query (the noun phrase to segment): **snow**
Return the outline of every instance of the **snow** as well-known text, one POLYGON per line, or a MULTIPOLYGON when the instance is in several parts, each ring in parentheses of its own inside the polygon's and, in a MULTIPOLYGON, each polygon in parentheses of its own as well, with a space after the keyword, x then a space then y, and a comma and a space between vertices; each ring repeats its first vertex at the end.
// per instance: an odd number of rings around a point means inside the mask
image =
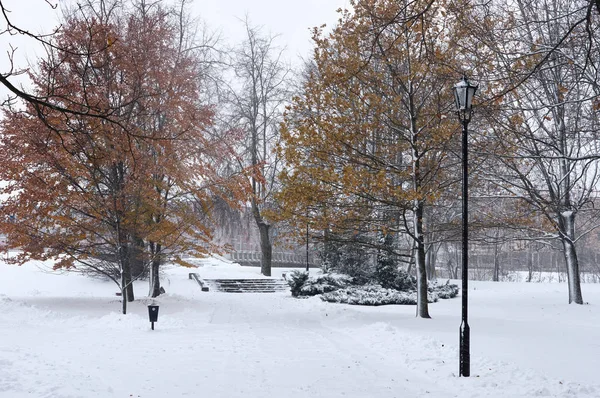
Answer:
POLYGON ((563 211, 562 213, 561 211, 561 215, 564 219, 568 219, 572 217, 574 213, 573 211, 563 211))
MULTIPOLYGON (((121 315, 115 284, 70 273, 48 273, 49 264, 30 263, 20 267, 0 264, 0 398, 144 397, 324 397, 569 397, 588 398, 600 396, 598 373, 600 366, 600 284, 583 285, 584 299, 592 304, 580 306, 568 304, 567 284, 470 282, 471 378, 458 378, 458 331, 460 323, 460 299, 441 300, 430 305, 431 321, 414 317, 415 306, 362 307, 322 302, 319 298, 293 299, 289 293, 249 294, 205 293, 187 276, 191 270, 206 278, 259 277, 259 270, 214 259, 199 261, 198 269, 170 268, 164 271, 163 280, 167 294, 154 300, 161 307, 154 331, 150 330, 146 306, 153 301, 141 296, 148 291, 146 282, 136 284, 137 301, 129 305, 129 314, 121 315)), ((285 270, 274 268, 274 274, 279 275, 285 270)))

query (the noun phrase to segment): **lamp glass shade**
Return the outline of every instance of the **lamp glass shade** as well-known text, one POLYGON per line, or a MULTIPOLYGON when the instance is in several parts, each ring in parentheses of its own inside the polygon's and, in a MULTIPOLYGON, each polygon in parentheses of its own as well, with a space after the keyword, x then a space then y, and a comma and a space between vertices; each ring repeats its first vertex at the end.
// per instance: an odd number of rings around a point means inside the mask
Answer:
POLYGON ((468 81, 466 77, 463 77, 463 80, 456 84, 453 89, 455 98, 455 104, 458 111, 470 111, 472 108, 472 101, 476 91, 478 87, 477 85, 473 85, 468 81))

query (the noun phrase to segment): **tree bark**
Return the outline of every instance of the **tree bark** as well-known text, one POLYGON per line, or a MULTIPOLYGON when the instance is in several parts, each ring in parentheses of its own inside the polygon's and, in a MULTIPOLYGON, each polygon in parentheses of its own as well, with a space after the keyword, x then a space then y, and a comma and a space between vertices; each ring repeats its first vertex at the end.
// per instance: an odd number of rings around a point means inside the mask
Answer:
POLYGON ((127 303, 128 301, 126 295, 127 297, 127 289, 125 288, 126 284, 125 283, 125 277, 123 273, 121 273, 121 288, 122 308, 122 314, 126 314, 127 312, 127 303))
POLYGON ((134 301, 134 296, 130 263, 129 248, 125 234, 119 221, 118 223, 117 221, 116 230, 118 241, 118 261, 120 266, 121 278, 121 284, 123 307, 123 314, 126 314, 127 307, 126 302, 130 302, 134 301))
POLYGON ((260 233, 261 253, 261 273, 266 276, 271 276, 272 258, 272 245, 270 239, 269 233, 270 225, 269 225, 263 221, 263 222, 258 223, 259 233, 260 233))
POLYGON ((575 212, 565 212, 559 215, 560 220, 559 224, 561 241, 564 251, 563 250, 567 272, 567 279, 569 290, 569 303, 583 304, 580 277, 578 257, 573 237, 574 237, 575 212))
POLYGON ((256 200, 252 200, 252 210, 257 226, 259 230, 260 239, 261 255, 261 273, 266 276, 271 276, 272 258, 272 245, 269 232, 270 226, 263 218, 261 214, 256 200))
POLYGON ((132 280, 131 269, 128 253, 128 248, 129 247, 125 246, 125 254, 126 258, 123 259, 122 268, 127 296, 127 301, 130 302, 134 301, 134 293, 132 280))
POLYGON ((494 265, 493 272, 492 281, 498 282, 499 280, 500 267, 499 254, 500 256, 499 247, 499 242, 498 244, 499 236, 500 232, 498 227, 495 232, 494 251, 494 265))
POLYGON ((417 277, 417 317, 426 318, 430 318, 428 311, 428 306, 427 295, 428 291, 427 276, 425 260, 425 249, 423 233, 423 204, 420 200, 415 200, 414 218, 416 243, 415 258, 415 265, 417 277))
POLYGON ((131 272, 132 278, 138 279, 144 277, 146 273, 144 257, 144 241, 139 238, 134 236, 132 240, 132 244, 130 248, 130 256, 131 272))
POLYGON ((437 254, 437 250, 434 244, 429 244, 425 253, 426 262, 427 278, 429 280, 436 280, 437 278, 435 266, 436 266, 437 254))
POLYGON ((499 280, 499 266, 500 268, 499 261, 499 256, 498 245, 499 244, 495 243, 494 248, 494 265, 492 281, 498 282, 499 280))
POLYGON ((128 248, 126 244, 121 242, 119 245, 119 259, 121 271, 121 279, 122 301, 122 311, 125 315, 127 311, 127 302, 131 302, 134 301, 134 297, 132 280, 131 273, 131 268, 129 263, 128 248))
POLYGON ((112 164, 111 171, 112 179, 113 210, 115 215, 116 221, 114 226, 117 240, 116 244, 118 259, 121 275, 121 282, 123 306, 123 314, 126 314, 126 302, 130 302, 134 301, 134 296, 132 280, 128 234, 124 228, 122 223, 124 218, 122 206, 121 197, 123 190, 125 170, 123 162, 117 162, 112 164))
POLYGON ((533 258, 533 253, 530 248, 529 248, 527 252, 527 263, 528 273, 527 282, 531 282, 532 281, 533 271, 533 261, 532 256, 533 258))
POLYGON ((419 198, 422 193, 421 158, 418 145, 419 139, 417 124, 417 114, 416 107, 414 103, 414 94, 412 82, 408 83, 408 91, 409 107, 411 115, 411 122, 410 126, 412 153, 412 176, 415 199, 413 201, 414 232, 415 258, 415 262, 417 285, 417 317, 425 318, 429 318, 427 294, 428 290, 427 273, 425 259, 425 250, 423 230, 424 218, 424 204, 423 199, 419 198))
POLYGON ((150 244, 150 249, 153 256, 150 267, 150 287, 149 296, 153 298, 157 297, 161 294, 160 289, 160 280, 159 273, 161 262, 161 250, 162 248, 160 244, 156 244, 152 241, 150 244))

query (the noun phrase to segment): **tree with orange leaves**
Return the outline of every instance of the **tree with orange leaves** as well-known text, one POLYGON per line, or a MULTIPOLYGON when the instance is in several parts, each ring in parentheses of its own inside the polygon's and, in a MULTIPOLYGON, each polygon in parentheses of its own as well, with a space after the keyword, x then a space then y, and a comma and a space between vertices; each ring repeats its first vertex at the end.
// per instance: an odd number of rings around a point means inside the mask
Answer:
POLYGON ((0 226, 8 237, 9 247, 22 249, 21 254, 14 260, 20 263, 32 259, 56 259, 56 268, 94 269, 114 281, 123 292, 123 314, 128 300, 133 300, 131 264, 138 259, 151 266, 151 295, 155 296, 158 288, 158 267, 168 259, 185 265, 185 255, 203 253, 211 249, 211 234, 207 224, 212 196, 244 191, 240 179, 223 177, 218 172, 220 161, 230 153, 227 140, 210 134, 208 129, 212 122, 212 109, 201 102, 198 63, 191 52, 182 50, 178 25, 172 14, 158 3, 148 6, 143 1, 130 8, 125 8, 116 3, 90 2, 66 18, 55 38, 56 43, 32 75, 35 89, 40 95, 51 97, 61 106, 84 105, 81 110, 92 109, 111 116, 111 120, 83 117, 58 111, 54 108, 26 105, 24 110, 12 109, 6 112, 2 126, 0 179, 9 183, 1 191, 9 198, 2 203, 4 221, 0 226), (9 214, 17 221, 7 223, 9 214))

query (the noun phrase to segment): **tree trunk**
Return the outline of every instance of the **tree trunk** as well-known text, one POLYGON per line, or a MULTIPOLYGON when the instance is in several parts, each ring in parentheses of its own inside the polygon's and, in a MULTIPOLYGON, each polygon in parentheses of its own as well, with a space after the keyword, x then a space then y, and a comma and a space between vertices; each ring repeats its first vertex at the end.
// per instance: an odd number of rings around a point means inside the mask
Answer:
POLYGON ((497 242, 494 246, 494 261, 493 276, 492 280, 496 282, 500 281, 499 280, 499 269, 500 265, 499 264, 499 258, 498 245, 497 242))
POLYGON ((153 298, 157 297, 161 294, 160 289, 160 284, 159 271, 161 262, 161 250, 162 248, 160 244, 156 244, 153 242, 150 243, 150 248, 152 255, 152 259, 150 267, 150 276, 149 281, 150 285, 149 296, 153 298))
POLYGON ((427 276, 425 260, 425 252, 423 232, 423 204, 420 200, 415 200, 414 219, 415 235, 416 239, 415 262, 417 285, 417 317, 426 318, 430 318, 428 311, 428 304, 427 295, 428 291, 427 276))
POLYGON ((134 297, 133 283, 131 282, 133 281, 131 273, 131 269, 129 261, 125 261, 123 272, 125 276, 126 287, 127 293, 127 299, 129 302, 133 302, 135 298, 134 297))
POLYGON ((117 241, 117 252, 121 275, 121 283, 123 303, 123 314, 127 313, 125 301, 130 302, 134 301, 134 296, 132 280, 129 245, 129 236, 122 224, 124 218, 122 210, 119 203, 123 192, 124 176, 124 166, 123 162, 113 163, 111 170, 113 187, 112 186, 113 204, 113 210, 116 218, 115 229, 117 241))
POLYGON ((125 314, 127 313, 127 303, 128 301, 126 295, 127 297, 127 291, 125 282, 125 278, 123 273, 121 273, 121 287, 122 307, 122 313, 125 314))
POLYGON ((129 248, 123 235, 123 232, 119 224, 117 227, 117 232, 119 241, 118 244, 118 253, 121 275, 121 283, 123 307, 123 314, 126 314, 126 302, 130 302, 134 301, 134 296, 131 272, 129 248))
POLYGON ((426 262, 427 280, 436 280, 437 277, 435 268, 437 256, 437 251, 433 244, 429 244, 425 254, 426 262))
POLYGON ((531 282, 532 281, 533 267, 533 261, 532 259, 533 253, 531 250, 531 248, 528 248, 527 255, 527 263, 528 273, 527 282, 531 282))
POLYGON ((417 117, 418 107, 414 104, 415 97, 413 83, 409 79, 408 86, 408 99, 411 118, 410 126, 412 153, 412 179, 415 198, 413 201, 414 232, 415 256, 415 263, 417 283, 417 317, 429 318, 427 294, 428 289, 425 259, 425 252, 423 231, 424 201, 420 197, 422 193, 421 163, 420 160, 422 155, 419 151, 419 130, 417 126, 417 117))
POLYGON ((272 256, 272 245, 270 239, 270 233, 269 235, 270 226, 263 218, 261 214, 256 200, 252 200, 252 210, 257 226, 259 230, 260 237, 261 257, 261 273, 266 276, 271 276, 272 256))
POLYGON ((561 229, 560 234, 563 247, 567 273, 567 278, 569 290, 569 303, 583 304, 581 288, 580 276, 578 259, 575 244, 573 240, 574 234, 575 212, 566 212, 560 215, 560 221, 559 226, 561 229))
POLYGON ((121 268, 121 289, 122 295, 123 309, 122 307, 123 314, 126 314, 127 307, 126 303, 134 301, 134 297, 130 263, 129 262, 128 249, 126 244, 122 244, 119 248, 119 260, 121 268))
POLYGON ((135 300, 133 286, 131 272, 130 266, 128 262, 125 262, 123 272, 127 295, 127 301, 132 302, 135 300))
POLYGON ((144 253, 144 241, 136 236, 132 238, 133 243, 130 248, 130 256, 131 272, 132 278, 137 279, 145 277, 147 271, 145 268, 144 253))
POLYGON ((272 258, 272 245, 270 239, 269 232, 270 226, 263 221, 258 223, 259 233, 260 233, 261 259, 261 273, 266 276, 271 276, 272 258))

